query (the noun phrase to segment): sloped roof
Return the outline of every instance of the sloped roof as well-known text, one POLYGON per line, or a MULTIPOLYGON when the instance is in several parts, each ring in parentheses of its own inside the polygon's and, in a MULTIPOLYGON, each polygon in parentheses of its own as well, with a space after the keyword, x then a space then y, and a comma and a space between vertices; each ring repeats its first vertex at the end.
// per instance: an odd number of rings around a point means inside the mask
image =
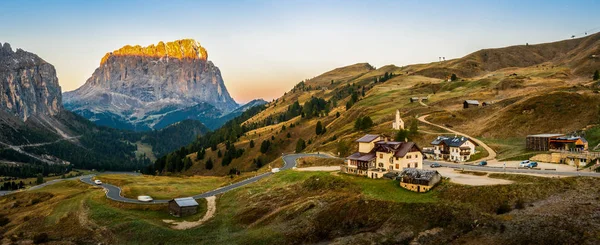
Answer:
POLYGON ((376 157, 375 153, 364 153, 356 152, 346 158, 347 159, 352 160, 363 161, 367 162, 372 160, 376 157))
POLYGON ((476 105, 479 105, 479 101, 475 100, 466 100, 464 101, 468 104, 476 105))
POLYGON ((379 137, 380 137, 379 135, 367 134, 366 135, 362 137, 355 141, 361 143, 366 143, 371 142, 378 138, 379 137))
POLYGON ((176 198, 171 201, 175 201, 179 207, 188 207, 197 206, 199 205, 194 198, 190 197, 187 197, 183 198, 176 198))
MULTIPOLYGON (((445 136, 438 136, 438 137, 430 143, 433 145, 438 145, 442 143, 443 143, 449 146, 450 147, 459 147, 465 143, 465 142, 470 140, 469 138, 462 136, 447 137, 445 136)), ((475 142, 472 143, 476 144, 475 142)))
POLYGON ((535 135, 529 135, 526 137, 543 137, 547 138, 552 137, 557 137, 564 136, 564 134, 537 134, 535 135))
POLYGON ((429 181, 434 177, 439 174, 438 171, 434 170, 427 170, 412 168, 405 168, 400 174, 401 177, 407 177, 412 179, 429 181))
POLYGON ((377 141, 379 142, 375 142, 376 146, 373 150, 377 151, 394 152, 394 156, 397 157, 403 157, 409 152, 410 152, 413 147, 417 147, 415 148, 422 153, 421 149, 413 142, 404 142, 388 141, 389 142, 382 141, 377 141))

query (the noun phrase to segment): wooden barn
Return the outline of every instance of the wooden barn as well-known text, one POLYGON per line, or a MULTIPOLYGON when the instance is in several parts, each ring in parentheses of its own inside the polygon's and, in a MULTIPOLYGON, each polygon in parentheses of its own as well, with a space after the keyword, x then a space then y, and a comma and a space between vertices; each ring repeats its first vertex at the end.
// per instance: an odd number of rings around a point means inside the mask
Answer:
POLYGON ((475 100, 465 100, 463 103, 463 108, 466 109, 472 107, 479 107, 480 105, 479 101, 475 100))
POLYGON ((190 197, 185 197, 187 198, 176 198, 169 201, 169 211, 171 215, 178 217, 188 216, 197 213, 197 210, 199 205, 194 198, 190 197))
POLYGON ((527 150, 538 151, 549 151, 550 149, 550 140, 554 138, 557 138, 565 135, 561 134, 538 134, 536 135, 528 135, 526 138, 526 148, 527 150))

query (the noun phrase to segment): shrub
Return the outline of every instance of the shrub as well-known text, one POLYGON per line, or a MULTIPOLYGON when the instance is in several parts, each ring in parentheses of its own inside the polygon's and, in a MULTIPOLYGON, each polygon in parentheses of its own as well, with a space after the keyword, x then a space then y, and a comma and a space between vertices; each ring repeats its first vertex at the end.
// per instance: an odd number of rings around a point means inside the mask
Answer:
POLYGON ((33 240, 34 244, 38 244, 45 243, 49 241, 49 238, 47 233, 40 233, 35 235, 34 234, 33 240))
POLYGON ((512 209, 511 205, 508 204, 508 202, 505 202, 501 204, 497 209, 496 213, 499 214, 504 214, 510 212, 512 209))
POLYGON ((600 78, 600 74, 599 70, 597 70, 594 72, 593 79, 594 80, 599 80, 600 78))
POLYGON ((304 140, 300 138, 301 139, 298 139, 296 146, 296 150, 295 148, 296 153, 300 153, 301 152, 306 148, 306 144, 304 140))

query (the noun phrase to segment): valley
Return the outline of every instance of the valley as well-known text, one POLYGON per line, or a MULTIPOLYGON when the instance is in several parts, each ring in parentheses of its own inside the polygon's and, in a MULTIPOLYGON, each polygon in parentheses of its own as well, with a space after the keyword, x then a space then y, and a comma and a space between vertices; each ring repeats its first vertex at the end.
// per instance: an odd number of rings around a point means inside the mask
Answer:
POLYGON ((4 43, 0 49, 0 174, 4 182, 0 204, 0 240, 5 244, 366 244, 597 244, 599 239, 600 178, 600 79, 597 55, 600 51, 600 32, 555 42, 483 49, 459 58, 420 64, 375 66, 365 62, 337 68, 299 82, 270 102, 257 98, 241 106, 230 96, 219 68, 208 59, 208 51, 192 38, 147 45, 127 45, 106 54, 90 77, 76 90, 62 93, 54 66, 34 54, 4 43))

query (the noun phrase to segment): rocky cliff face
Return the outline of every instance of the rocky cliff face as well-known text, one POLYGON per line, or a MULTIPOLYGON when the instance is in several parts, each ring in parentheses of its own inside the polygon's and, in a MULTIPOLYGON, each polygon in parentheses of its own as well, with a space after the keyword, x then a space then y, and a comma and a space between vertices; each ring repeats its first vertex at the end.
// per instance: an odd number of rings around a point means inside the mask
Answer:
POLYGON ((15 52, 8 43, 0 44, 0 109, 16 116, 25 121, 32 116, 37 115, 57 115, 62 108, 61 97, 61 91, 56 74, 55 68, 36 55, 19 49, 15 52))
POLYGON ((133 46, 126 46, 118 50, 108 53, 102 58, 100 65, 83 86, 72 92, 68 92, 64 94, 65 107, 88 118, 101 124, 123 128, 127 128, 127 123, 135 129, 152 129, 158 123, 173 112, 205 103, 211 105, 220 111, 224 115, 239 107, 230 96, 225 86, 219 70, 208 58, 207 51, 196 41, 188 39, 165 43, 160 42, 156 45, 151 45, 147 47, 133 46))

